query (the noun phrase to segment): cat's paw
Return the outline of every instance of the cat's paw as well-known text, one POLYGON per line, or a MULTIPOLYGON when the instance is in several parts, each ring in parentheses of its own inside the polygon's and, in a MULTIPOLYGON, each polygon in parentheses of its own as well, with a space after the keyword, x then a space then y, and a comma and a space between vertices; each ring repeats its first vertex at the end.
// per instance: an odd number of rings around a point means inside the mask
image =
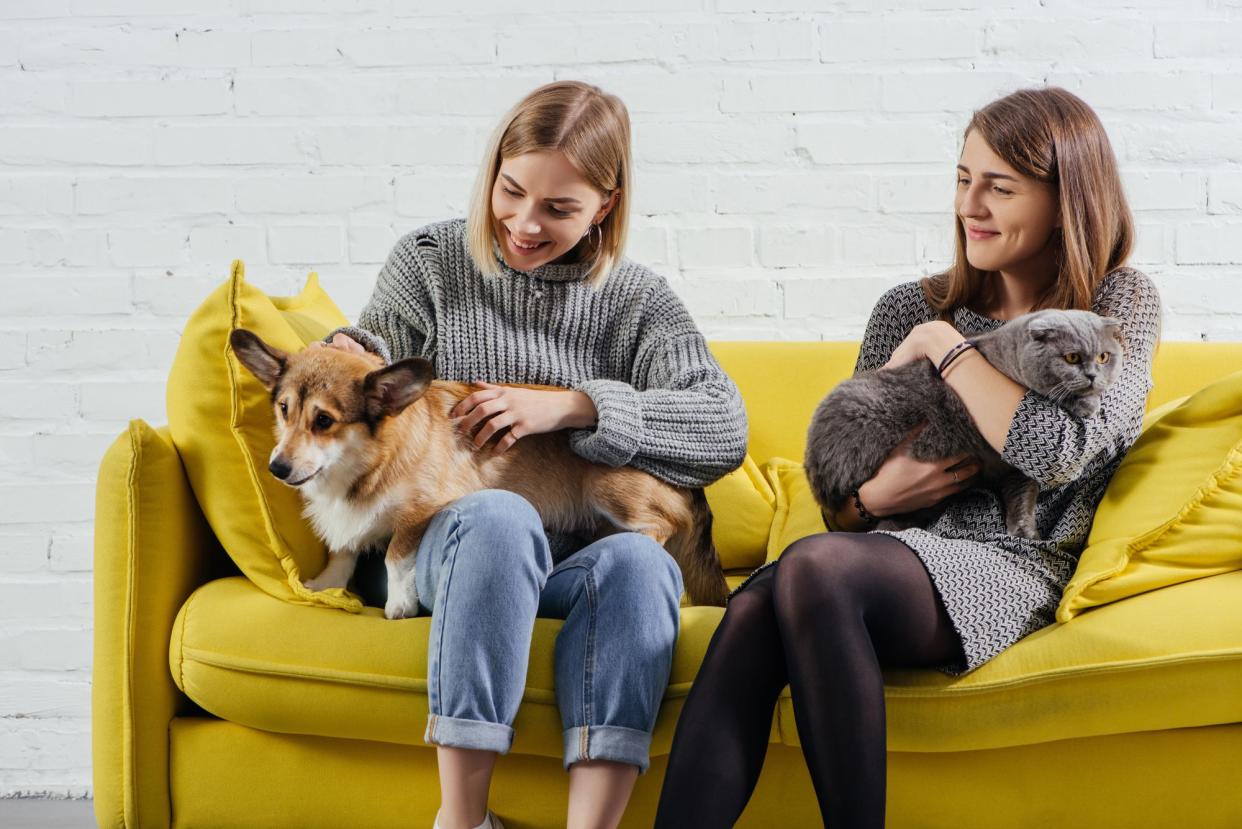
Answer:
POLYGON ((1066 407, 1069 412, 1077 417, 1085 419, 1092 417, 1098 412, 1102 400, 1098 394, 1091 394, 1067 402, 1066 407))
POLYGON ((1039 535, 1033 521, 1029 522, 1019 522, 1007 527, 1007 531, 1010 535, 1031 540, 1039 540, 1039 535))

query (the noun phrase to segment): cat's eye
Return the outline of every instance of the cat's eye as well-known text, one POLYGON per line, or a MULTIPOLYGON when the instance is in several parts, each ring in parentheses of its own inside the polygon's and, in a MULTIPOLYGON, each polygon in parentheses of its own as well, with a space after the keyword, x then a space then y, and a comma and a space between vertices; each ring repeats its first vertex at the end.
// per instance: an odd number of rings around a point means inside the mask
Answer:
POLYGON ((1081 361, 1081 354, 1074 352, 1063 355, 1066 362, 1072 365, 1078 365, 1081 361))
POLYGON ((1106 364, 1110 358, 1110 353, 1105 352, 1098 355, 1097 362, 1101 364, 1106 364))
POLYGON ((315 427, 321 429, 326 429, 332 425, 334 421, 333 421, 332 417, 324 413, 320 413, 315 419, 314 424, 315 427))

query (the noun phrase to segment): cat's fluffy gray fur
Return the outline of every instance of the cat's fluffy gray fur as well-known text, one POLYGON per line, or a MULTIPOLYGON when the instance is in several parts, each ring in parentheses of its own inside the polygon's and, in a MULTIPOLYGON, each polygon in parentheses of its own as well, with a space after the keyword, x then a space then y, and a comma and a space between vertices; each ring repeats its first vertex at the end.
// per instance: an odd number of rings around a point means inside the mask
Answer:
MULTIPOLYGON (((1008 533, 1036 539, 1035 506, 1039 486, 1004 461, 978 431, 961 399, 939 376, 928 359, 902 366, 866 372, 835 387, 820 404, 809 427, 805 465, 814 495, 823 509, 834 512, 840 509, 852 491, 874 476, 889 454, 914 427, 925 421, 927 425, 909 447, 909 455, 920 460, 940 460, 968 453, 982 464, 974 486, 992 488, 1002 496, 1008 533)), ((1019 384, 1041 394, 1081 419, 1095 415, 1103 393, 1118 375, 1123 357, 1118 321, 1086 311, 1048 309, 1017 317, 994 331, 972 338, 980 352, 995 368, 1019 384), (1077 353, 1076 364, 1065 357, 1077 353)), ((878 529, 896 529, 931 524, 941 511, 939 506, 883 519, 878 529)))

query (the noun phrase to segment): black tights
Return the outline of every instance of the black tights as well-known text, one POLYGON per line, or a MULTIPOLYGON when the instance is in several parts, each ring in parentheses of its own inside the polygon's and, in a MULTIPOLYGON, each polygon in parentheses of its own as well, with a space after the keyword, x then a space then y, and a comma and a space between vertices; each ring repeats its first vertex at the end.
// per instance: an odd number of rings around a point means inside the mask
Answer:
POLYGON ((678 722, 655 823, 657 829, 731 827, 741 814, 759 778, 768 743, 775 704, 785 684, 790 687, 798 732, 825 825, 831 829, 883 829, 886 777, 886 725, 881 667, 940 666, 961 659, 961 645, 925 567, 905 543, 883 534, 831 533, 799 539, 784 552, 777 564, 761 572, 733 598, 711 642, 678 722))

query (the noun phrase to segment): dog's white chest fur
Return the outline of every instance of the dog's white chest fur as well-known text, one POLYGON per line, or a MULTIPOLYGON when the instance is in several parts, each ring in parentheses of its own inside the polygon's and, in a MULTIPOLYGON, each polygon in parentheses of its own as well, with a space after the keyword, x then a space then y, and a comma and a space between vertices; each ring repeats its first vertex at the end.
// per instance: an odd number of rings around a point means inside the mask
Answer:
POLYGON ((393 519, 397 497, 391 492, 381 497, 354 502, 327 487, 307 488, 303 493, 305 502, 304 514, 312 523, 316 532, 327 544, 330 551, 357 552, 377 546, 392 536, 394 529, 393 519))

